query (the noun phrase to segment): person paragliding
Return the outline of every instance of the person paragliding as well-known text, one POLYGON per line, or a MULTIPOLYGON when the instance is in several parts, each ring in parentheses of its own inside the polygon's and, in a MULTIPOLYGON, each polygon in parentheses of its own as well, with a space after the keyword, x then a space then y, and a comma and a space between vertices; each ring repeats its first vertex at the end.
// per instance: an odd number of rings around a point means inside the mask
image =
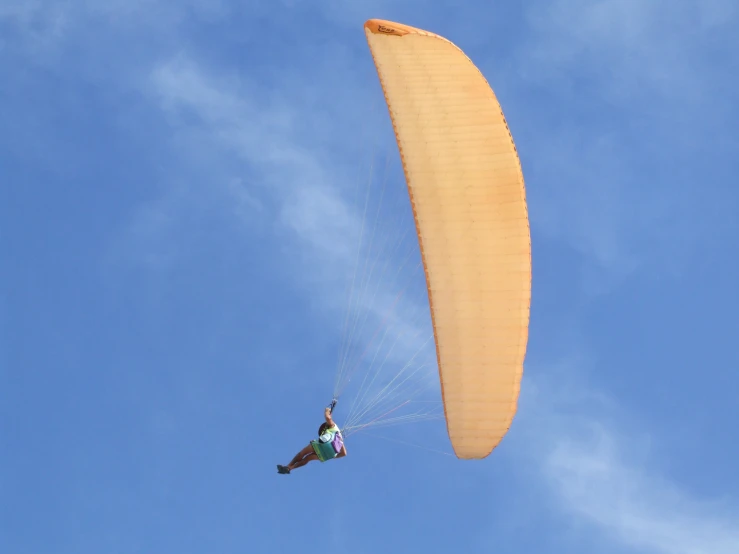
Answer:
POLYGON ((309 445, 302 449, 291 461, 287 466, 277 465, 278 474, 288 474, 295 469, 301 467, 314 460, 318 460, 324 462, 331 459, 343 457, 347 455, 346 447, 343 442, 343 438, 339 428, 332 419, 332 413, 337 403, 337 399, 335 397, 329 406, 325 407, 324 414, 325 422, 322 423, 318 431, 318 439, 310 441, 309 445))
POLYGON ((344 330, 333 395, 342 396, 356 371, 365 371, 352 409, 341 432, 330 417, 336 401, 327 408, 319 436, 297 454, 287 466, 277 465, 281 475, 315 460, 323 461, 347 455, 342 436, 370 427, 419 420, 434 414, 419 406, 416 412, 396 412, 429 386, 439 386, 448 436, 458 459, 480 459, 489 456, 508 433, 517 412, 529 335, 532 292, 531 236, 525 183, 518 151, 501 106, 487 79, 461 49, 441 35, 392 21, 370 19, 363 27, 396 138, 408 195, 403 197, 404 214, 395 228, 396 208, 380 216, 386 186, 377 187, 381 196, 376 210, 370 210, 373 172, 369 175, 355 264, 351 277, 344 330), (407 290, 425 307, 421 325, 395 310, 407 290), (407 276, 414 278, 404 285, 395 281, 416 254, 423 269, 422 279, 412 270, 407 276), (405 229, 416 238, 406 256, 399 255, 405 229), (387 240, 375 240, 375 232, 389 223, 387 240), (374 333, 359 327, 376 321, 380 322, 374 333), (426 349, 423 334, 434 339, 435 349, 426 349), (401 262, 394 271, 379 270, 381 258, 385 267, 401 262), (398 355, 413 354, 404 364, 398 355), (364 250, 374 258, 360 259, 364 250), (364 229, 371 229, 366 245, 364 229), (365 218, 375 212, 374 223, 365 218), (435 365, 439 371, 423 372, 435 365), (418 333, 405 333, 417 327, 418 333))

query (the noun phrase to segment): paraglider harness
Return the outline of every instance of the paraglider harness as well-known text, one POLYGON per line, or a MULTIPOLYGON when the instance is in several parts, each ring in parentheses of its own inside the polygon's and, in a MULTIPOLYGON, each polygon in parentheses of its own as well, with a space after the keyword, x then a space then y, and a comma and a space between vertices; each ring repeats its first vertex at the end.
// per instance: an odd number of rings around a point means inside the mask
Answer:
MULTIPOLYGON (((323 462, 336 457, 343 447, 343 438, 340 430, 337 425, 329 429, 327 423, 323 423, 319 428, 317 440, 312 440, 311 444, 319 460, 323 462)), ((337 400, 333 399, 331 404, 328 407, 331 414, 336 405, 337 400)))

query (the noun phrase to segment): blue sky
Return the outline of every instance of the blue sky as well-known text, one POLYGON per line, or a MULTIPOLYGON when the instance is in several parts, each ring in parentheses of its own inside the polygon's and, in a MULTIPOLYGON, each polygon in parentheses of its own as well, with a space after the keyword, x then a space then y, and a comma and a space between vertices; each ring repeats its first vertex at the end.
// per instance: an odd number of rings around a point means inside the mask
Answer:
MULTIPOLYGON (((739 49, 737 4, 729 0, 465 2, 410 0, 353 2, 156 0, 52 2, 0 0, 0 243, 2 250, 0 313, 0 551, 16 554, 130 552, 289 552, 313 548, 340 548, 347 552, 428 552, 734 554, 739 551, 739 487, 735 422, 739 420, 739 358, 735 344, 739 273, 737 210, 739 49), (503 444, 483 461, 464 461, 429 450, 451 451, 442 421, 393 427, 387 436, 421 445, 410 447, 359 432, 348 440, 349 457, 280 476, 274 471, 312 438, 332 391, 341 337, 345 283, 358 221, 350 187, 375 144, 384 153, 394 145, 361 24, 371 16, 399 21, 441 34, 462 47, 488 78, 501 101, 522 158, 531 218, 534 268, 530 340, 519 412, 503 444)), ((391 333, 425 321, 406 304, 391 324, 391 333)), ((401 191, 401 173, 391 159, 390 180, 401 191)), ((404 333, 400 345, 415 350, 404 333)))

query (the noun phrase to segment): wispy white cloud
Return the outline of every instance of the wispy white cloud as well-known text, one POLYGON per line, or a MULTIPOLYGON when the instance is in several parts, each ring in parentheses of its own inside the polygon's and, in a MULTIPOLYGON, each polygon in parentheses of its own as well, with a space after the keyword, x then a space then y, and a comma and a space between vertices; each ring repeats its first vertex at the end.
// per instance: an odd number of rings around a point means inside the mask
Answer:
POLYGON ((707 502, 693 497, 676 485, 662 478, 659 473, 645 470, 631 463, 630 442, 596 422, 592 422, 590 438, 568 438, 562 440, 546 459, 545 471, 554 492, 572 516, 592 524, 621 543, 650 552, 665 554, 732 554, 739 551, 739 509, 729 503, 707 502))
POLYGON ((175 133, 188 138, 181 145, 184 157, 204 148, 217 151, 219 156, 237 158, 248 164, 248 171, 257 177, 248 182, 248 189, 239 189, 238 195, 249 194, 250 206, 270 206, 276 221, 295 232, 293 238, 308 244, 319 253, 321 261, 326 262, 326 256, 345 257, 358 234, 357 218, 341 196, 341 191, 334 186, 337 176, 326 171, 320 153, 311 150, 309 137, 300 135, 295 123, 301 116, 299 109, 288 104, 266 100, 263 92, 237 78, 209 75, 191 60, 180 57, 156 68, 152 74, 152 91, 169 117, 175 133))
POLYGON ((562 369, 552 368, 559 378, 528 382, 522 399, 527 409, 522 411, 521 432, 517 439, 522 451, 531 456, 530 464, 546 486, 555 502, 575 526, 584 524, 624 546, 640 552, 658 554, 732 554, 739 551, 739 505, 730 499, 703 500, 666 478, 659 468, 660 441, 621 413, 617 401, 562 377, 562 369))
POLYGON ((301 109, 300 102, 294 104, 268 98, 267 93, 240 79, 208 74, 191 60, 180 57, 156 68, 152 74, 152 92, 168 115, 175 133, 197 136, 195 144, 182 144, 188 156, 191 151, 204 148, 217 150, 222 157, 235 157, 246 161, 250 174, 258 176, 248 182, 248 189, 239 189, 239 195, 248 194, 251 206, 269 206, 277 223, 293 232, 293 238, 311 249, 305 253, 316 270, 328 263, 329 272, 335 272, 335 260, 342 264, 354 253, 361 226, 361 216, 350 198, 357 177, 346 169, 356 169, 334 160, 329 148, 317 147, 304 128, 312 126, 308 120, 322 116, 301 109))

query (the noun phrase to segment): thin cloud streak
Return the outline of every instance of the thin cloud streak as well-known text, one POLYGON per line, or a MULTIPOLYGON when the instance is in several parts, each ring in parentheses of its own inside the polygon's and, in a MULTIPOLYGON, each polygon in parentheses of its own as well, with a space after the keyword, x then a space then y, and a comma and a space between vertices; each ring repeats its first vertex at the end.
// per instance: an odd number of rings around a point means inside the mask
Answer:
MULTIPOLYGON (((573 523, 585 523, 621 544, 651 554, 732 554, 739 551, 739 506, 728 499, 709 501, 697 498, 660 474, 655 454, 659 449, 659 441, 642 430, 634 433, 635 424, 625 422, 618 405, 613 399, 564 379, 542 379, 538 381, 529 379, 522 395, 521 430, 517 443, 556 501, 573 523)), ((577 358, 550 372, 561 377, 567 373, 565 366, 587 364, 587 360, 577 358)))
POLYGON ((739 504, 735 498, 706 499, 688 491, 680 484, 669 479, 660 468, 660 440, 621 407, 617 399, 584 385, 580 376, 592 363, 583 345, 574 341, 571 346, 579 353, 554 363, 538 365, 526 375, 508 454, 528 482, 539 483, 548 493, 542 505, 558 512, 558 518, 584 538, 586 529, 626 551, 647 554, 732 554, 739 551, 739 504))
POLYGON ((570 514, 597 527, 623 544, 659 554, 733 554, 739 551, 738 513, 734 505, 704 502, 691 497, 677 486, 630 463, 629 442, 596 421, 591 421, 591 437, 584 439, 564 437, 546 459, 544 470, 554 494, 558 496, 570 514))

